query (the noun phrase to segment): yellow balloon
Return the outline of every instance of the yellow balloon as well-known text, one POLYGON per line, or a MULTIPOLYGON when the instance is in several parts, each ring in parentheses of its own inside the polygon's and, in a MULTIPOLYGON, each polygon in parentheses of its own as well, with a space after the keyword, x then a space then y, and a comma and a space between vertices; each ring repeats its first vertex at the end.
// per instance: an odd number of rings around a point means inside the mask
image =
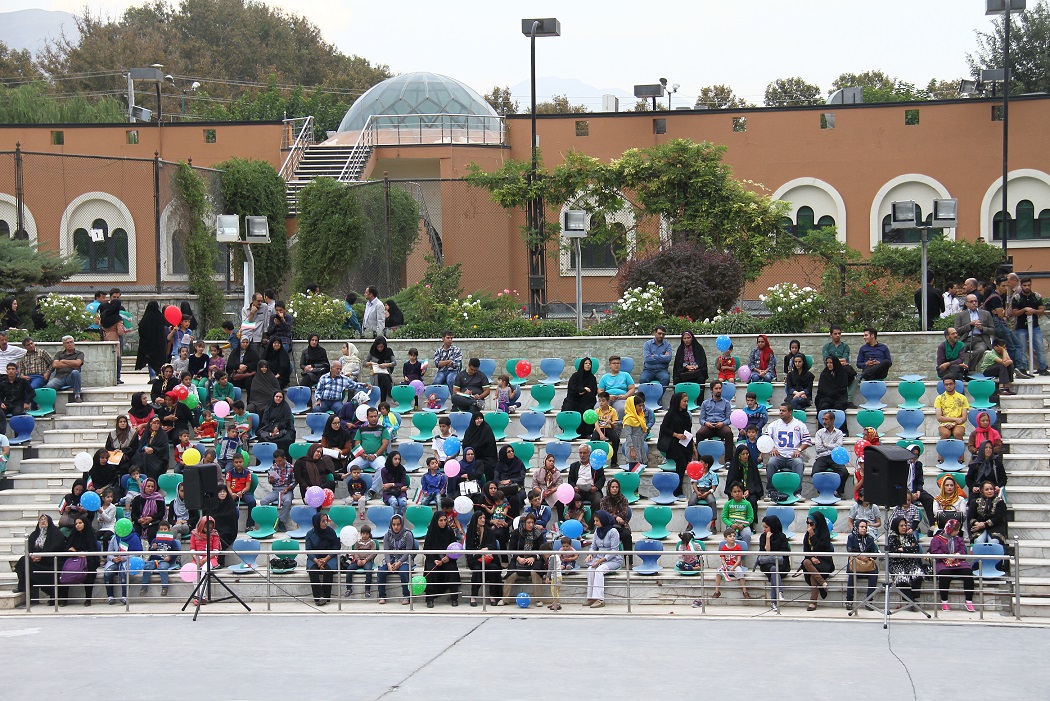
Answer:
POLYGON ((189 448, 182 455, 184 465, 193 466, 199 463, 202 457, 199 451, 195 448, 189 448))

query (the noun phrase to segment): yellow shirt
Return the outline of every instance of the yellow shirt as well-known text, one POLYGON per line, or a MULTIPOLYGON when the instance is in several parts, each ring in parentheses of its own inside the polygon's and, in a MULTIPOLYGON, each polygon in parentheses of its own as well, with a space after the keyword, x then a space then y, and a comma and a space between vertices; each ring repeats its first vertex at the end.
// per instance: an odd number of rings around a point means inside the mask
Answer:
POLYGON ((598 418, 597 426, 604 430, 610 428, 612 428, 618 419, 618 412, 610 405, 607 409, 597 408, 598 418))
POLYGON ((934 405, 935 409, 939 408, 943 417, 952 419, 965 417, 970 407, 967 400, 963 394, 957 391, 949 395, 946 391, 937 397, 934 405))

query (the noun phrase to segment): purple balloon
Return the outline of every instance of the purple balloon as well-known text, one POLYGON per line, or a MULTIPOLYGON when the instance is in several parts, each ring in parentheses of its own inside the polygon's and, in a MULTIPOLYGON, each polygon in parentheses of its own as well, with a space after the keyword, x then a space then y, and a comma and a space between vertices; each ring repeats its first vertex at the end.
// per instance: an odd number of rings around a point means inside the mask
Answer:
POLYGON ((412 380, 409 384, 415 391, 417 396, 422 396, 425 390, 425 384, 420 380, 412 380))
POLYGON ((448 545, 446 549, 447 555, 450 559, 454 560, 458 560, 462 554, 463 546, 458 542, 453 542, 448 545))
POLYGON ((318 486, 312 486, 307 489, 304 499, 307 505, 316 508, 320 508, 323 504, 325 500, 324 490, 318 486))
POLYGON ((751 368, 747 365, 743 365, 737 372, 739 379, 743 382, 749 382, 752 373, 751 368))
POLYGON ((743 429, 747 426, 748 420, 747 413, 741 409, 737 409, 732 411, 730 418, 730 421, 733 426, 738 429, 743 429))

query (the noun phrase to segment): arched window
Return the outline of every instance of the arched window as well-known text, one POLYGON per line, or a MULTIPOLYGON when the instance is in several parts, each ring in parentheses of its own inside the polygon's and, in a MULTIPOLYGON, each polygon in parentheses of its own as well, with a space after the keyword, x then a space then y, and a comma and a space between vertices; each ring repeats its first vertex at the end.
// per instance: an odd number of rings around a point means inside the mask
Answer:
POLYGON ((832 227, 837 226, 834 218, 828 215, 823 215, 825 216, 821 216, 817 222, 817 228, 821 228, 832 227))
POLYGON ((1015 234, 1011 237, 1019 240, 1028 239, 1032 239, 1035 235, 1035 209, 1033 203, 1028 200, 1023 200, 1018 203, 1016 211, 1017 217, 1015 228, 1015 234))
POLYGON ((797 235, 801 237, 805 235, 813 229, 814 221, 814 213, 811 207, 803 206, 799 208, 796 219, 797 221, 797 235))
POLYGON ((112 233, 106 220, 100 218, 93 220, 90 231, 84 228, 74 230, 73 238, 74 250, 81 261, 81 271, 85 273, 112 273, 127 274, 129 270, 129 244, 127 232, 122 228, 113 229, 112 233))
MULTIPOLYGON (((617 268, 613 247, 611 243, 597 243, 588 238, 583 238, 580 243, 580 249, 582 264, 582 269, 613 269, 617 268)), ((614 222, 610 224, 610 228, 615 231, 615 235, 618 239, 626 235, 626 226, 620 222, 614 222)), ((575 270, 576 263, 575 246, 571 246, 569 253, 569 268, 575 270)))
POLYGON ((1045 209, 1040 212, 1039 217, 1036 223, 1036 238, 1046 238, 1050 239, 1050 209, 1045 209))
POLYGON ((0 237, 10 238, 11 232, 11 228, 9 224, 5 220, 0 220, 0 237))
MULTIPOLYGON (((1002 240, 1001 227, 1002 229, 1002 210, 998 210, 993 217, 993 240, 1002 240)), ((1009 238, 1013 240, 1016 236, 1016 223, 1008 214, 1007 228, 1009 232, 1009 238)))

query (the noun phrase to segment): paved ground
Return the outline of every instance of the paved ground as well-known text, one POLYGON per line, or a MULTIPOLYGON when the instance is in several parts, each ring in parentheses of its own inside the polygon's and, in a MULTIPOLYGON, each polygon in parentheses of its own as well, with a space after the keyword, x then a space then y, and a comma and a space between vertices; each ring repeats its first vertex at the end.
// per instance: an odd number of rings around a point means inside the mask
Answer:
POLYGON ((890 653, 881 621, 873 617, 858 621, 807 621, 789 618, 740 620, 625 616, 447 615, 388 616, 254 615, 202 615, 195 624, 186 616, 159 615, 63 616, 12 615, 0 617, 0 636, 4 661, 0 668, 0 686, 8 699, 49 698, 112 699, 119 684, 84 683, 84 670, 55 673, 72 652, 95 669, 176 672, 174 677, 155 683, 156 693, 145 693, 141 676, 129 686, 143 693, 120 694, 129 698, 228 699, 304 699, 405 700, 562 698, 597 692, 604 699, 697 698, 702 690, 726 689, 725 698, 817 698, 944 699, 945 664, 957 674, 951 687, 964 694, 968 680, 995 683, 995 698, 1046 698, 1044 670, 1031 663, 1030 652, 1047 648, 1048 628, 988 621, 980 624, 892 622, 890 633, 894 653, 906 662, 907 669, 890 653), (987 674, 967 666, 976 650, 986 650, 987 674), (162 664, 176 647, 187 664, 162 664), (136 664, 109 664, 104 660, 136 659, 136 664))

